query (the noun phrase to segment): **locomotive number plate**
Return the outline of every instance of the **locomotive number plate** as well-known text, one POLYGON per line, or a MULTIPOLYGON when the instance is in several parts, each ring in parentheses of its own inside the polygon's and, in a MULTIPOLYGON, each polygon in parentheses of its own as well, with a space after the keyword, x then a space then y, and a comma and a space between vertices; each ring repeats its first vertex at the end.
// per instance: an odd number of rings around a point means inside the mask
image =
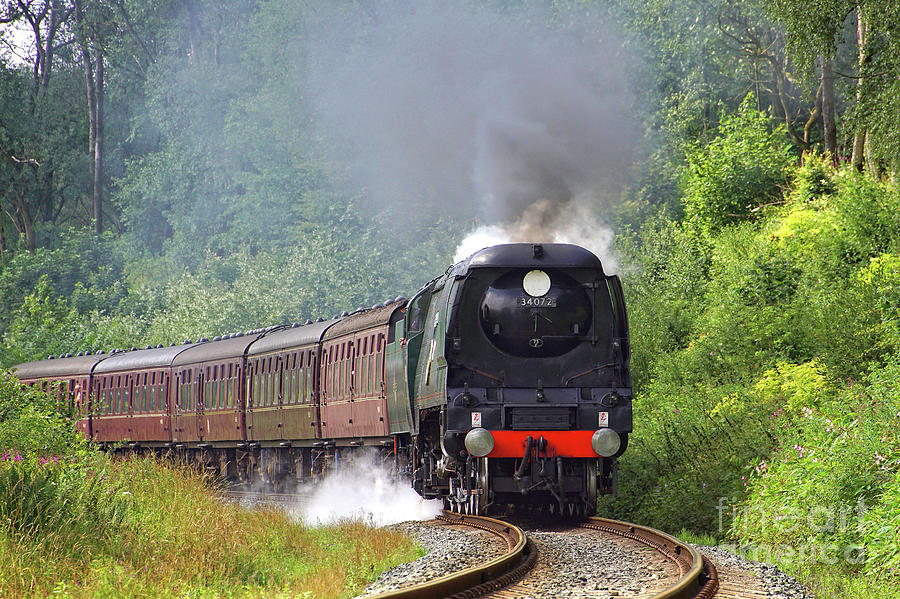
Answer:
POLYGON ((554 297, 517 297, 517 305, 521 307, 548 307, 553 308, 557 307, 557 299, 554 297))

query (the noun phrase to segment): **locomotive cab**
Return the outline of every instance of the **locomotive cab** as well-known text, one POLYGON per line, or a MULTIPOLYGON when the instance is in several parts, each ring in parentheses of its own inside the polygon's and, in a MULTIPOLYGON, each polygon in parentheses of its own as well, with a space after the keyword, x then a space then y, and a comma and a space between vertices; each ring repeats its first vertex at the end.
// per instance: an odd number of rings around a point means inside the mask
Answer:
POLYGON ((491 504, 523 504, 571 514, 594 514, 597 494, 615 493, 617 457, 624 452, 632 423, 628 333, 622 293, 618 278, 604 274, 600 261, 588 250, 569 244, 509 244, 483 249, 425 287, 410 303, 407 316, 410 354, 410 402, 417 428, 414 485, 424 496, 443 497, 452 508, 481 513, 491 504))

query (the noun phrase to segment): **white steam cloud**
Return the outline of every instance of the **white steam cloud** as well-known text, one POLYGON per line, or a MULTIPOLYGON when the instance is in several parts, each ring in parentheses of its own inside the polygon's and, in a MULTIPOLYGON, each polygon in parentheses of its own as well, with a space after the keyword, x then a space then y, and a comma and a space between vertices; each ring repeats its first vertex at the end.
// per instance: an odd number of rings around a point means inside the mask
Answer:
POLYGON ((364 453, 343 463, 337 473, 331 474, 312 488, 299 490, 302 495, 308 495, 296 509, 302 521, 309 525, 321 525, 349 519, 365 521, 380 526, 411 520, 429 520, 441 513, 442 503, 436 500, 425 500, 412 489, 408 480, 398 480, 392 476, 388 469, 380 463, 372 453, 364 453))
POLYGON ((454 261, 461 261, 477 251, 493 245, 517 242, 542 243, 570 243, 582 246, 601 258, 605 272, 614 272, 619 268, 611 248, 614 237, 612 229, 602 223, 586 204, 575 202, 564 213, 551 214, 549 203, 539 200, 523 214, 519 220, 507 226, 493 225, 485 225, 476 228, 465 237, 456 249, 454 261))

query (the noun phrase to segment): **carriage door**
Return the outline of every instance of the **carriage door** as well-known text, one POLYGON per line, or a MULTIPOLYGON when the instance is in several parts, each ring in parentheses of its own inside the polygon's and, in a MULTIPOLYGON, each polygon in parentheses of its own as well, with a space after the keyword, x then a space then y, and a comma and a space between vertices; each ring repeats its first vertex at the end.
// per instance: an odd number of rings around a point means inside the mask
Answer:
POLYGON ((276 396, 278 414, 277 421, 277 437, 282 440, 286 438, 285 433, 285 399, 286 392, 289 388, 288 382, 285 378, 291 374, 287 371, 288 361, 287 355, 278 355, 275 362, 276 373, 275 378, 276 390, 277 398, 276 396))
POLYGON ((135 375, 129 374, 125 376, 123 394, 124 392, 124 408, 126 431, 124 438, 134 440, 134 398, 133 396, 135 375))
POLYGON ((247 361, 245 376, 246 385, 245 390, 244 404, 246 407, 244 411, 245 438, 249 441, 256 439, 256 433, 254 428, 256 403, 256 398, 258 386, 258 376, 260 360, 251 361, 247 361))
POLYGON ((175 392, 172 398, 172 411, 173 423, 172 432, 173 441, 178 442, 183 441, 186 435, 184 430, 185 422, 184 412, 187 408, 190 402, 190 370, 183 370, 176 373, 175 392))
POLYGON ((210 367, 206 367, 206 376, 204 373, 204 368, 200 367, 197 374, 196 397, 196 417, 192 423, 195 435, 194 439, 203 440, 204 434, 204 419, 205 404, 209 399, 210 394, 206 391, 206 383, 209 378, 209 373, 210 367))

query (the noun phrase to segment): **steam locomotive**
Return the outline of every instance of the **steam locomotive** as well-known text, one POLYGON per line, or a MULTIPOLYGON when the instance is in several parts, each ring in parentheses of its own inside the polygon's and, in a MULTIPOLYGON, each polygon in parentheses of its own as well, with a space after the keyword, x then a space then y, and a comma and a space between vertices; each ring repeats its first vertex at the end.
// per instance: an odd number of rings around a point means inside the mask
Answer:
POLYGON ((326 473, 356 451, 375 451, 381 460, 409 476, 416 491, 425 498, 440 498, 455 511, 481 514, 496 505, 524 505, 570 515, 593 515, 598 495, 616 492, 618 457, 625 451, 632 423, 628 328, 622 288, 617 277, 604 274, 598 257, 575 245, 518 243, 484 248, 425 285, 410 299, 401 298, 328 320, 268 328, 165 347, 61 357, 18 365, 16 373, 22 383, 43 385, 71 407, 80 431, 99 444, 126 451, 175 452, 224 478, 278 488, 326 473))

